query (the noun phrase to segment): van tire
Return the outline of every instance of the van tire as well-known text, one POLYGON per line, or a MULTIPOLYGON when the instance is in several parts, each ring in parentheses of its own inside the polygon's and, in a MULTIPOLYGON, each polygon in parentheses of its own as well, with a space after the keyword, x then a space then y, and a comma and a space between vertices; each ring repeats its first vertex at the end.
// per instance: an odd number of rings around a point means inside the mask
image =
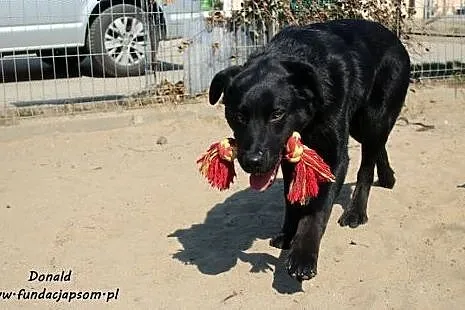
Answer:
POLYGON ((135 76, 144 74, 148 57, 147 56, 150 50, 149 37, 145 25, 143 11, 136 6, 125 4, 120 4, 108 8, 99 14, 90 26, 89 31, 88 47, 91 57, 93 69, 104 76, 116 77, 135 76))

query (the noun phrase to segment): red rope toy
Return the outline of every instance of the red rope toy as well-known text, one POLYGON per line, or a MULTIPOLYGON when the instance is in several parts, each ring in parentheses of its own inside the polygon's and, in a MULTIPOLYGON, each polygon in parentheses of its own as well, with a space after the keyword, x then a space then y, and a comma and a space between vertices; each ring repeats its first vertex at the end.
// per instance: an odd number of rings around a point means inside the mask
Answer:
MULTIPOLYGON (((326 182, 334 182, 335 178, 329 167, 319 155, 313 150, 304 145, 298 132, 294 132, 287 142, 286 147, 286 153, 284 158, 290 162, 295 164, 295 168, 293 177, 287 197, 290 202, 294 203, 298 202, 303 205, 308 198, 312 198, 318 196, 319 187, 319 183, 326 182)), ((200 164, 199 171, 208 181, 212 187, 216 187, 220 190, 228 190, 236 175, 234 165, 234 161, 237 154, 237 147, 234 139, 225 137, 222 141, 212 144, 206 152, 197 160, 197 164, 200 164)))

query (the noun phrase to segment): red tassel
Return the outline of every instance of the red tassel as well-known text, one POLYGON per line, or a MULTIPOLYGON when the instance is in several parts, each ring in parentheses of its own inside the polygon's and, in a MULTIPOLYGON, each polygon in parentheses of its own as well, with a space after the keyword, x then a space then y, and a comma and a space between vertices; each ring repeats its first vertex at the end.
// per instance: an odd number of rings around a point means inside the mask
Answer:
POLYGON ((236 175, 234 167, 234 160, 236 157, 236 145, 234 139, 230 138, 226 138, 219 142, 212 144, 207 151, 197 160, 197 164, 200 164, 199 170, 204 177, 208 180, 209 184, 221 190, 229 189, 230 185, 236 175))
POLYGON ((330 168, 318 154, 313 150, 302 144, 300 133, 294 132, 292 136, 289 139, 286 146, 286 159, 293 163, 296 163, 293 179, 291 182, 289 192, 287 196, 288 200, 292 203, 298 202, 301 204, 305 204, 307 198, 312 198, 318 196, 319 187, 319 183, 324 182, 334 182, 335 178, 330 169, 330 168))

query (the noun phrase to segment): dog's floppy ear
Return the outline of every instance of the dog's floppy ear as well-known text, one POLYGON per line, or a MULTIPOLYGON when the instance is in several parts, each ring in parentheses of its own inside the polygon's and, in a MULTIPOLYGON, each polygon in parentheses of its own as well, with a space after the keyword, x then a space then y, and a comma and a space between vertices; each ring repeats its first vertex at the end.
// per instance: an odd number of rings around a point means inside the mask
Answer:
POLYGON ((322 99, 323 95, 321 73, 316 70, 313 66, 307 63, 293 60, 285 60, 280 62, 283 66, 289 72, 290 76, 290 82, 297 88, 300 93, 308 99, 314 100, 315 99, 322 99))
POLYGON ((209 101, 211 105, 216 104, 220 98, 223 92, 230 83, 233 77, 242 71, 242 66, 232 66, 225 69, 219 72, 214 76, 210 85, 209 94, 209 101))

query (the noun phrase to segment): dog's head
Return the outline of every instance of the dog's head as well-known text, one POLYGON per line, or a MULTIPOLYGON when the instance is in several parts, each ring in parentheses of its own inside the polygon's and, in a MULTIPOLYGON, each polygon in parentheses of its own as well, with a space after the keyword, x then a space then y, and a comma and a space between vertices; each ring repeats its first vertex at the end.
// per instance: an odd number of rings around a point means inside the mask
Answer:
POLYGON ((209 93, 209 100, 211 104, 216 104, 222 95, 225 106, 226 119, 234 134, 238 147, 238 161, 244 171, 251 174, 250 182, 251 187, 260 190, 264 190, 272 184, 275 178, 286 141, 291 135, 293 131, 301 131, 311 122, 315 114, 315 107, 321 99, 321 94, 315 70, 308 64, 291 60, 278 60, 263 57, 243 66, 232 66, 217 73, 211 83, 209 93))

